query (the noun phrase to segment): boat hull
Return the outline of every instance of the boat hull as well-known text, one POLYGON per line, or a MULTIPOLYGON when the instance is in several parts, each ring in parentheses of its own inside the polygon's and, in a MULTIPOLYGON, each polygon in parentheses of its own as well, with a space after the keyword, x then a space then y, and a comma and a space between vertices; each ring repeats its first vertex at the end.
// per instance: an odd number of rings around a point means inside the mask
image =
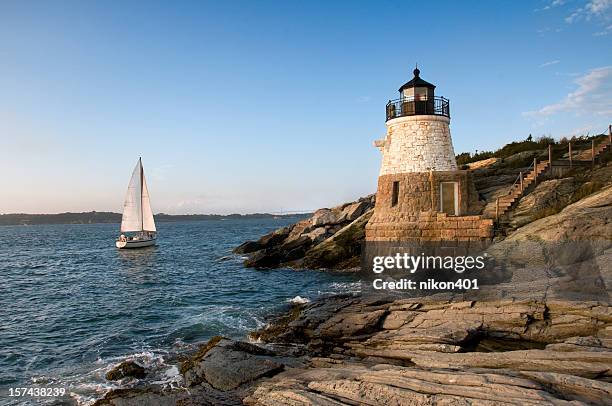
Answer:
POLYGON ((116 247, 120 249, 142 248, 156 245, 156 239, 147 239, 145 240, 136 240, 120 241, 116 241, 116 247))

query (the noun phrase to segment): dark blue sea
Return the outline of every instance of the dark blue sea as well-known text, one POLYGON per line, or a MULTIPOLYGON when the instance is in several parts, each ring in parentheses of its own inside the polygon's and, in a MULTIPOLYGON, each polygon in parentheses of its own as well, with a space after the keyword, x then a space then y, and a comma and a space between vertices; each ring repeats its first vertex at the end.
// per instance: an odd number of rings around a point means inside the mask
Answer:
POLYGON ((147 380, 169 386, 181 384, 175 355, 216 334, 245 339, 248 332, 263 326, 267 315, 280 310, 298 297, 311 300, 321 294, 359 290, 356 276, 284 269, 261 271, 243 268, 241 257, 231 253, 231 249, 243 242, 295 221, 295 219, 242 219, 158 224, 159 238, 157 247, 135 250, 117 250, 114 246, 118 224, 7 226, 0 228, 0 404, 35 404, 39 401, 6 397, 8 388, 22 386, 65 387, 79 404, 89 404, 110 389, 138 383, 110 383, 103 377, 111 367, 128 358, 135 359, 153 371, 147 380))

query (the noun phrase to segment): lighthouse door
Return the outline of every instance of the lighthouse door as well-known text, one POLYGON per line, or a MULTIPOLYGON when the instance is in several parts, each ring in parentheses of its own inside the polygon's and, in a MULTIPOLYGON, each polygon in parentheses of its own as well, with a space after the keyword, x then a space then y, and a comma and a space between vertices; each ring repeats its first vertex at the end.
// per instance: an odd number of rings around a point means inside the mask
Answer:
POLYGON ((458 182, 440 182, 440 211, 445 213, 449 215, 458 215, 458 182))

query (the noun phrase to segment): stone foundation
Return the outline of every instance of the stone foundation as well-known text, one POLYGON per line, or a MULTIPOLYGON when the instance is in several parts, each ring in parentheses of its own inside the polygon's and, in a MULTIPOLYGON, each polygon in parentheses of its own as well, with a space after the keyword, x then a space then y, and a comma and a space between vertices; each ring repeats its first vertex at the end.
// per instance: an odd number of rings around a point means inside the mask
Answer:
POLYGON ((469 171, 445 171, 435 172, 405 173, 379 176, 374 214, 366 226, 366 241, 479 241, 488 240, 493 237, 493 221, 479 215, 482 211, 484 204, 480 202, 469 171), (458 215, 450 215, 440 212, 440 182, 458 182, 458 215), (399 188, 396 205, 392 203, 394 182, 398 182, 399 188))
POLYGON ((379 221, 373 216, 366 227, 366 241, 480 241, 489 241, 493 236, 493 219, 484 219, 481 215, 463 216, 449 216, 444 213, 422 212, 418 214, 405 215, 403 220, 395 221, 379 221))
POLYGON ((458 203, 459 215, 469 215, 480 214, 485 206, 480 202, 469 171, 461 170, 459 171, 405 173, 380 176, 378 180, 378 184, 374 217, 382 221, 399 221, 424 211, 440 211, 440 183, 453 181, 459 183, 458 203), (397 204, 392 206, 393 182, 399 182, 399 191, 397 204))

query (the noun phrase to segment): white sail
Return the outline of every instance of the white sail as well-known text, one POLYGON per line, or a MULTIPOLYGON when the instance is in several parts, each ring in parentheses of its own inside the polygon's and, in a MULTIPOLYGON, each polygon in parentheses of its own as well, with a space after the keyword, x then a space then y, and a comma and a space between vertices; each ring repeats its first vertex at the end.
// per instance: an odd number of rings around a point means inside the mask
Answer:
POLYGON ((142 170, 141 161, 140 158, 132 174, 125 199, 121 227, 121 232, 137 232, 143 230, 142 211, 142 197, 141 177, 142 170))
POLYGON ((146 181, 143 169, 142 176, 142 227, 144 231, 150 231, 155 232, 156 230, 152 209, 151 208, 149 194, 146 181))

